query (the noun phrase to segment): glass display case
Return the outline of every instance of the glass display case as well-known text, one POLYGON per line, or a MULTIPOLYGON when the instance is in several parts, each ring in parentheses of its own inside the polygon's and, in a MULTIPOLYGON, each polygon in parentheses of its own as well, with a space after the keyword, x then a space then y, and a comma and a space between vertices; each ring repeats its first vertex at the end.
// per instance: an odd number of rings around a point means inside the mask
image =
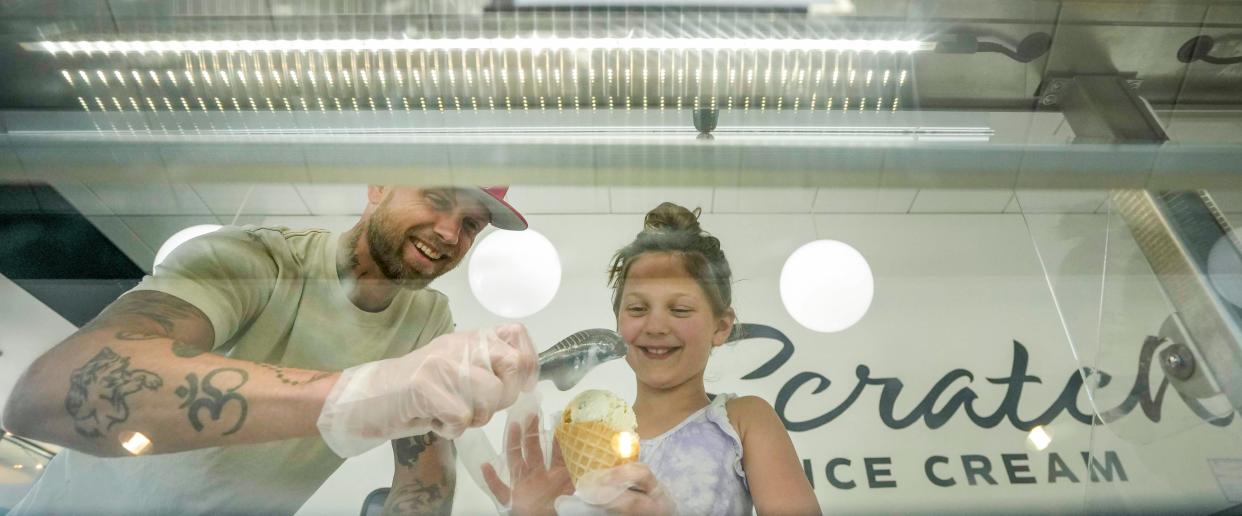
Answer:
MULTIPOLYGON (((67 0, 6 2, 0 15, 0 404, 33 380, 36 361, 149 276, 178 244, 231 226, 313 228, 349 235, 376 209, 375 184, 434 188, 506 185, 502 198, 530 222, 525 232, 483 228, 456 268, 426 287, 442 293, 458 331, 521 321, 540 352, 584 328, 619 329, 607 272, 614 254, 644 228, 644 215, 665 200, 694 210, 728 257, 738 333, 710 354, 703 377, 708 393, 756 395, 780 418, 823 513, 1217 513, 1242 507, 1242 445, 1234 412, 1242 403, 1242 232, 1242 31, 1242 5, 1213 1, 746 0, 316 0, 67 0)), ((377 510, 400 493, 401 451, 381 446, 328 469, 327 476, 286 492, 280 480, 240 497, 287 499, 299 515, 377 510)), ((0 515, 13 507, 43 468, 88 458, 26 437, 6 436, 0 462, 0 515)), ((640 382, 625 359, 600 363, 569 388, 539 381, 540 411, 550 417, 585 389, 607 389, 632 402, 640 382)), ((477 514, 498 510, 468 448, 458 445, 452 513, 477 514)), ((117 486, 131 481, 117 461, 177 460, 151 430, 139 457, 101 458, 117 486)), ((133 394, 194 402, 168 375, 133 394)), ((258 358, 235 355, 217 334, 215 353, 279 367, 299 363, 278 349, 258 358)), ((501 449, 506 417, 502 411, 473 436, 501 449)), ((212 509, 167 472, 158 489, 185 490, 187 513, 212 509)), ((58 401, 72 392, 74 363, 45 390, 58 401)), ((221 467, 191 477, 227 490, 229 470, 221 467)), ((125 510, 120 492, 91 502, 102 512, 125 510)), ((52 492, 73 474, 66 469, 37 489, 52 492)), ((238 414, 217 397, 212 421, 238 414)), ((201 278, 227 291, 227 279, 201 278)), ((132 476, 135 491, 152 472, 132 476)), ((758 444, 744 454, 771 453, 758 444)))

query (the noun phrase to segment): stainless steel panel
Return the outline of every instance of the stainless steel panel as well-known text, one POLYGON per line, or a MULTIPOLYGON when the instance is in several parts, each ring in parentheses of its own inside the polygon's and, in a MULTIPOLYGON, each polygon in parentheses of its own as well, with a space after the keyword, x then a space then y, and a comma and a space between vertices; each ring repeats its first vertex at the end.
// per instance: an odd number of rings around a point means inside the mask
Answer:
POLYGON ((1067 2, 1062 5, 1046 72, 1052 75, 1068 75, 1136 72, 1143 83, 1139 93, 1155 104, 1168 104, 1175 100, 1185 73, 1185 65, 1176 60, 1176 50, 1189 38, 1197 35, 1207 13, 1207 4, 1187 2, 1179 3, 1139 1, 1135 2, 1067 2))
POLYGON ((1189 344, 1203 359, 1195 375, 1209 380, 1225 394, 1235 408, 1242 404, 1242 334, 1234 309, 1221 298, 1211 283, 1194 248, 1203 246, 1195 238, 1210 235, 1218 238, 1227 228, 1218 228, 1213 220, 1196 220, 1195 225, 1212 226, 1188 228, 1174 213, 1177 208, 1172 206, 1166 197, 1143 191, 1119 191, 1113 194, 1112 199, 1144 254, 1190 338, 1189 344))

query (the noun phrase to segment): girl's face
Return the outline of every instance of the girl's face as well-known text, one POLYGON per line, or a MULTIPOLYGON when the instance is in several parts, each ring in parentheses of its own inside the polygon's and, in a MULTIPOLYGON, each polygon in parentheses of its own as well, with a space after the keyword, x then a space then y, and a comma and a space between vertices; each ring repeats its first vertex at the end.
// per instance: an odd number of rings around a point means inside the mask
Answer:
POLYGON ((631 266, 623 288, 619 312, 617 316, 618 330, 628 346, 626 360, 634 371, 639 382, 650 387, 664 389, 678 386, 697 377, 701 380, 711 349, 724 343, 731 331, 734 317, 731 308, 719 317, 713 314, 711 302, 699 285, 686 270, 680 256, 665 252, 649 252, 639 256, 631 266))

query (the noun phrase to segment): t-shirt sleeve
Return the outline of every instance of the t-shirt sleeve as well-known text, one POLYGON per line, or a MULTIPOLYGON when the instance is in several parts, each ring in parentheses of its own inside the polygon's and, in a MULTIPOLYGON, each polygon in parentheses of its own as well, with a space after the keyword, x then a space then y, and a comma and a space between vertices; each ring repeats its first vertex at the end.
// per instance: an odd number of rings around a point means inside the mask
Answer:
POLYGON ((207 316, 214 329, 213 350, 218 350, 259 313, 270 298, 277 280, 278 268, 267 247, 252 233, 240 228, 226 227, 211 233, 194 238, 180 245, 132 290, 153 290, 169 294, 195 306, 207 316))

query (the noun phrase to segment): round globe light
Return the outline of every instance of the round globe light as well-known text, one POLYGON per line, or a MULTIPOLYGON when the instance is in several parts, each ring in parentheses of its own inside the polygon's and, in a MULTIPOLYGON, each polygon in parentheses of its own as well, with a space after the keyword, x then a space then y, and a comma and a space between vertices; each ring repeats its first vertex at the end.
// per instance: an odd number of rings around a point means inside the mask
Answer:
POLYGON ((1209 253, 1207 267, 1208 277, 1217 292, 1226 300, 1236 306, 1242 307, 1242 258, 1239 254, 1238 248, 1234 246, 1234 241, 1242 241, 1242 231, 1235 229, 1228 235, 1222 236, 1213 246, 1209 253))
POLYGON ((872 301, 874 292, 874 278, 866 259, 853 247, 842 242, 831 240, 818 240, 803 245, 792 253, 783 266, 780 279, 780 295, 786 311, 800 324, 814 331, 827 333, 845 330, 859 321, 866 313, 872 301))
POLYGON ((498 229, 485 237, 476 247, 468 263, 468 280, 474 297, 489 311, 504 318, 519 319, 535 314, 547 306, 555 295, 559 287, 562 271, 558 253, 553 244, 544 236, 532 229, 521 231, 510 231, 498 229))
POLYGON ((184 242, 201 235, 213 232, 222 227, 221 225, 213 224, 203 224, 189 227, 181 230, 169 237, 160 247, 156 254, 153 264, 153 268, 163 262, 173 250, 184 242))

